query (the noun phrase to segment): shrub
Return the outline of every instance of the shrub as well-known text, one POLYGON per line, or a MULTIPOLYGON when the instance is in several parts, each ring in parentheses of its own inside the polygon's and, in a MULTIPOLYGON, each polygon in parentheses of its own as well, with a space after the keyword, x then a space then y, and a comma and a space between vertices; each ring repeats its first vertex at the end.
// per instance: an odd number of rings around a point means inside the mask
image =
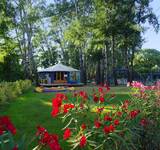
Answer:
POLYGON ((19 95, 26 91, 27 90, 31 87, 31 81, 29 80, 18 80, 20 81, 12 82, 4 82, 0 83, 0 104, 5 103, 15 98, 19 95))

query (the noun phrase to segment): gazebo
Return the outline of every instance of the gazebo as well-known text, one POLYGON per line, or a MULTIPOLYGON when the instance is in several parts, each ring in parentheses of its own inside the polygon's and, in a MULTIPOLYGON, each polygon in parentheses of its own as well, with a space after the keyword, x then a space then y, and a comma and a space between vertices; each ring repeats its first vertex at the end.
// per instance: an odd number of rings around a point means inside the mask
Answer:
POLYGON ((71 67, 63 65, 64 64, 58 63, 60 64, 57 64, 48 68, 38 70, 39 84, 42 86, 50 86, 67 85, 73 85, 80 84, 80 71, 71 67))

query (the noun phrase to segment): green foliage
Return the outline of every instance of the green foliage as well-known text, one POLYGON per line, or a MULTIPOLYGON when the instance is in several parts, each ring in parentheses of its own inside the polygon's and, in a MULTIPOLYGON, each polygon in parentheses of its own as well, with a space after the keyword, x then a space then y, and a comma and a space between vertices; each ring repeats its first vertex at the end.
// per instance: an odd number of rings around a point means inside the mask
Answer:
POLYGON ((160 101, 160 96, 159 89, 158 85, 156 90, 151 89, 145 90, 143 88, 141 89, 134 89, 132 93, 133 93, 132 101, 134 105, 134 106, 138 106, 138 107, 141 111, 142 114, 144 118, 142 119, 146 120, 145 125, 144 123, 143 127, 138 127, 135 131, 135 135, 139 135, 134 138, 135 143, 139 143, 139 145, 141 145, 140 149, 150 150, 159 149, 160 147, 159 143, 160 135, 160 117, 159 119, 160 111, 159 103, 160 101))
POLYGON ((160 52, 158 50, 152 49, 144 49, 139 51, 135 54, 134 63, 134 67, 137 72, 141 73, 145 73, 156 72, 160 71, 160 52))
POLYGON ((3 57, 3 62, 0 62, 0 81, 13 81, 18 80, 23 78, 22 66, 21 65, 19 61, 19 56, 20 55, 16 54, 16 52, 12 50, 13 51, 11 51, 3 57))
POLYGON ((18 80, 20 81, 12 82, 4 82, 0 83, 0 104, 7 103, 10 101, 11 101, 17 97, 17 96, 21 94, 27 90, 31 87, 31 81, 29 80, 18 80))

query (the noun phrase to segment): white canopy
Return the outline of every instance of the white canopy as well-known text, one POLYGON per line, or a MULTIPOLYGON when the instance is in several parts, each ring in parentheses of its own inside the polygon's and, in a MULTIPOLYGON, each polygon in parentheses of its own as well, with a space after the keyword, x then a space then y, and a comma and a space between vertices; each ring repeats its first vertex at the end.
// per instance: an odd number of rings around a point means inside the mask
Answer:
POLYGON ((59 63, 60 64, 57 64, 51 67, 43 69, 39 69, 38 72, 54 72, 58 71, 69 72, 76 72, 80 70, 78 70, 68 66, 63 65, 59 63))

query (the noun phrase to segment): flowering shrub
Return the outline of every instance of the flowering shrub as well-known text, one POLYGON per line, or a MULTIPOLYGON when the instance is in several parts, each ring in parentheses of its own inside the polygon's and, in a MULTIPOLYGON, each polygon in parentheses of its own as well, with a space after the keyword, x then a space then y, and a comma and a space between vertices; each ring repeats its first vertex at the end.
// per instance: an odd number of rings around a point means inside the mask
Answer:
POLYGON ((136 133, 140 135, 135 138, 137 139, 136 142, 140 142, 142 150, 143 149, 149 150, 156 149, 160 149, 159 141, 160 137, 160 118, 159 120, 160 112, 160 81, 157 81, 155 85, 153 86, 146 86, 141 83, 137 82, 133 82, 132 87, 133 85, 133 96, 132 100, 134 104, 134 105, 139 106, 140 110, 141 108, 141 113, 143 116, 144 117, 140 120, 140 124, 142 128, 140 128, 138 132, 138 129, 136 133), (141 138, 138 138, 139 137, 141 138))
POLYGON ((112 100, 115 95, 110 95, 108 99, 108 93, 110 89, 107 85, 104 87, 99 87, 98 90, 93 89, 93 93, 89 94, 84 91, 81 91, 74 93, 68 97, 65 94, 61 93, 56 94, 52 101, 52 110, 51 115, 53 118, 57 117, 61 117, 64 125, 63 132, 63 140, 67 141, 73 149, 85 148, 88 149, 104 149, 107 147, 114 149, 135 149, 135 144, 133 139, 135 134, 135 128, 141 126, 146 126, 146 121, 143 115, 142 111, 139 107, 135 106, 133 102, 128 100, 124 101, 120 106, 115 106, 107 107, 107 102, 112 100), (92 111, 94 107, 95 111, 92 111))
POLYGON ((39 126, 38 125, 37 130, 36 136, 37 136, 39 140, 39 145, 34 149, 39 149, 43 146, 47 146, 52 150, 61 150, 61 148, 58 142, 58 136, 55 134, 49 134, 48 131, 43 127, 39 126))
MULTIPOLYGON (((82 91, 76 92, 72 94, 57 93, 52 99, 52 108, 51 115, 53 119, 57 117, 61 119, 64 126, 62 129, 62 135, 52 134, 47 131, 44 127, 38 125, 37 129, 36 136, 38 140, 38 146, 35 147, 34 150, 39 150, 42 148, 47 147, 52 150, 61 150, 60 140, 69 144, 72 149, 80 149, 105 150, 106 148, 111 149, 119 149, 117 150, 128 149, 130 150, 135 149, 144 149, 149 150, 160 149, 159 141, 160 137, 160 121, 159 117, 160 113, 160 100, 159 87, 160 83, 158 81, 155 86, 145 86, 141 83, 137 82, 133 82, 131 85, 133 91, 130 100, 125 100, 119 105, 111 105, 112 100, 115 95, 108 94, 110 89, 108 86, 100 87, 97 89, 93 89, 93 92, 89 94, 88 92, 82 91)), ((16 130, 12 127, 8 126, 4 122, 0 121, 0 133, 3 134, 4 132, 9 130, 11 133, 15 134, 16 130)), ((14 148, 14 150, 20 149, 17 144, 14 148)))
POLYGON ((0 149, 3 150, 8 149, 17 150, 17 146, 16 145, 14 146, 12 135, 15 135, 16 133, 16 129, 13 124, 7 116, 0 116, 0 149), (6 142, 3 142, 7 139, 6 138, 8 139, 7 144, 6 146, 6 142))

